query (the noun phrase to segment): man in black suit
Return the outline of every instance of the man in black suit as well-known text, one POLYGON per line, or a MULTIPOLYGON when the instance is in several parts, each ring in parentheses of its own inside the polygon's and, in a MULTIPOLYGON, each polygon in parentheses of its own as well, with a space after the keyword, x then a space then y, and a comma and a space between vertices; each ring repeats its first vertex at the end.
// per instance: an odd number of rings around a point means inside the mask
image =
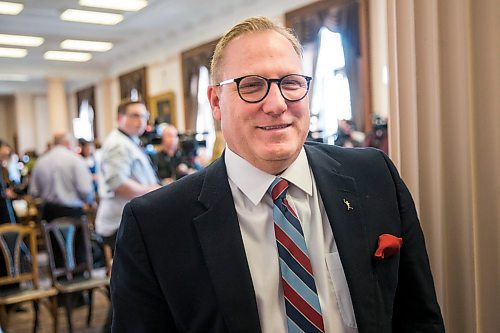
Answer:
POLYGON ((349 149, 314 143, 304 143, 309 127, 308 91, 311 78, 301 74, 301 47, 293 34, 265 18, 252 17, 233 27, 219 42, 214 53, 211 69, 212 85, 207 90, 214 118, 220 122, 227 145, 224 155, 205 169, 154 192, 133 200, 125 207, 117 241, 111 285, 114 313, 113 332, 299 332, 298 327, 311 317, 297 303, 320 304, 313 317, 314 332, 445 332, 437 302, 423 237, 411 196, 388 157, 376 149, 349 149), (314 287, 290 293, 295 286, 281 270, 289 265, 284 256, 274 213, 278 204, 271 197, 269 188, 278 176, 289 183, 285 198, 280 199, 299 222, 306 255, 314 287))

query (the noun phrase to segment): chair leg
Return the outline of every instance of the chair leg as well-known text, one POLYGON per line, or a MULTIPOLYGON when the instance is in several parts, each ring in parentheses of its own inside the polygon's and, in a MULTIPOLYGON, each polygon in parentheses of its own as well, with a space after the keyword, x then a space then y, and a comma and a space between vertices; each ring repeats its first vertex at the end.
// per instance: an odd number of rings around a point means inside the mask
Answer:
POLYGON ((68 327, 68 331, 69 333, 73 333, 72 320, 72 316, 73 298, 74 300, 73 294, 69 293, 67 294, 65 294, 64 297, 66 312, 68 327))
POLYGON ((2 329, 4 333, 7 333, 8 331, 8 314, 7 310, 6 305, 0 305, 0 332, 2 329))
POLYGON ((39 319, 39 305, 38 300, 34 300, 33 303, 34 313, 35 311, 34 320, 33 329, 33 333, 36 333, 37 331, 39 319))
POLYGON ((102 333, 111 333, 112 318, 113 314, 112 304, 110 303, 107 316, 106 321, 103 328, 102 333))
POLYGON ((50 309, 53 319, 53 333, 58 333, 58 309, 57 296, 54 296, 50 298, 50 309))
POLYGON ((93 295, 93 290, 88 290, 88 313, 87 322, 87 326, 90 326, 91 322, 92 315, 92 311, 93 295))

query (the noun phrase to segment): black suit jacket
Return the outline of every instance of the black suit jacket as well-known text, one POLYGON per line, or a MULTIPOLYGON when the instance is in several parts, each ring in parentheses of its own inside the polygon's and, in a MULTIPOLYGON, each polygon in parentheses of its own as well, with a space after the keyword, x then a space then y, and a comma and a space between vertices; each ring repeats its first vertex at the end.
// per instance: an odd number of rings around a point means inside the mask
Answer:
MULTIPOLYGON (((255 333, 261 331, 254 290, 224 162, 222 157, 202 171, 132 201, 125 207, 117 241, 111 284, 112 299, 114 310, 113 332, 242 332, 255 333)), ((376 149, 349 149, 320 144, 306 143, 305 150, 327 213, 329 218, 349 287, 359 332, 444 332, 443 322, 436 297, 423 237, 413 202, 409 192, 388 157, 376 149), (386 233, 403 238, 403 245, 399 254, 381 261, 374 258, 379 235, 386 233), (347 211, 344 199, 348 200, 354 209, 347 211)))

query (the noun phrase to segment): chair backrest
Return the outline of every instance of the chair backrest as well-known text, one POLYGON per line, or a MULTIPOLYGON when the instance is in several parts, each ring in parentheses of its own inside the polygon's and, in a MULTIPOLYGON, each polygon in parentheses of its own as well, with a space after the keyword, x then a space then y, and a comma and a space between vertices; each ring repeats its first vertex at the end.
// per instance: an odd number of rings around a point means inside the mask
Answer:
POLYGON ((35 287, 39 287, 37 252, 37 242, 35 229, 31 227, 14 224, 2 224, 0 228, 0 286, 26 281, 31 281, 35 287))
POLYGON ((92 266, 92 259, 89 229, 87 219, 84 217, 79 218, 69 217, 61 217, 55 219, 50 222, 42 221, 42 227, 45 238, 51 271, 52 277, 54 281, 65 280, 72 280, 77 276, 90 277, 92 266))

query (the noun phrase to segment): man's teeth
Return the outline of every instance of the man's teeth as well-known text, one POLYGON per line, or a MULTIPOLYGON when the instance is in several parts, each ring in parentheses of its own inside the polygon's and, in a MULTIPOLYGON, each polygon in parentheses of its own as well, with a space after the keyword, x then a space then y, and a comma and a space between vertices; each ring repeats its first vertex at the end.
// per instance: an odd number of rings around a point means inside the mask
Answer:
POLYGON ((288 127, 288 125, 286 124, 282 125, 270 126, 266 126, 260 127, 263 129, 268 130, 279 129, 288 127))

